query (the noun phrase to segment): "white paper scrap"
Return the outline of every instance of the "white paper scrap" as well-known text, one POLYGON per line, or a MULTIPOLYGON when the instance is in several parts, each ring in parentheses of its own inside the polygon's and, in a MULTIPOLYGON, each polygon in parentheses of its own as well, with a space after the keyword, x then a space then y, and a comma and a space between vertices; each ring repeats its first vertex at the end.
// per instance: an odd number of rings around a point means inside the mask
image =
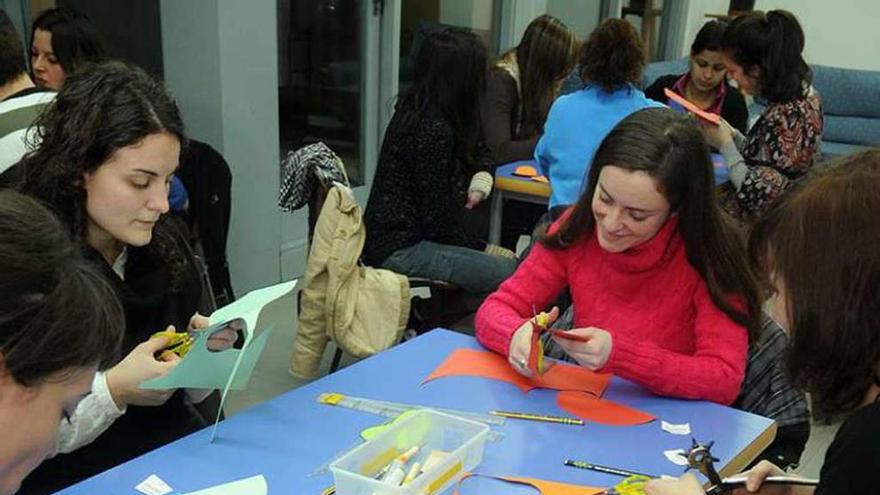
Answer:
POLYGON ((683 449, 675 449, 673 450, 668 450, 664 451, 665 457, 671 462, 675 464, 680 466, 684 466, 688 465, 687 458, 683 449))
POLYGON ((174 491, 169 485, 156 475, 152 474, 147 478, 135 487, 137 491, 146 495, 165 495, 174 491))
POLYGON ((663 430, 676 435, 691 435, 691 429, 689 423, 679 424, 673 424, 666 421, 661 421, 661 427, 663 430))

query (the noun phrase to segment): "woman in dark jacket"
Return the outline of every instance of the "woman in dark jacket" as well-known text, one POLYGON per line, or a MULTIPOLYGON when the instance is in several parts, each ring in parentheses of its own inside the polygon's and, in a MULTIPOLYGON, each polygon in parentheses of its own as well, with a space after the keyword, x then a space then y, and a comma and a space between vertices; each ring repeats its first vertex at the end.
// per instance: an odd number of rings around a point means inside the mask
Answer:
POLYGON ((646 97, 669 105, 664 89, 669 89, 706 111, 719 115, 743 134, 747 131, 748 112, 743 95, 726 81, 727 71, 722 59, 721 44, 726 24, 720 21, 709 21, 701 28, 691 46, 688 72, 684 74, 676 74, 661 76, 645 90, 646 97))
POLYGON ((492 189, 491 160, 488 150, 480 141, 478 102, 485 85, 486 57, 485 48, 474 34, 460 29, 448 29, 428 36, 423 44, 416 61, 416 81, 406 93, 402 94, 385 135, 365 216, 367 236, 363 257, 368 264, 411 276, 423 277, 450 282, 471 293, 482 294, 490 292, 515 269, 515 260, 487 252, 487 244, 467 228, 475 206, 488 196, 492 189))
POLYGON ((36 122, 41 145, 17 164, 18 189, 52 208, 93 260, 98 263, 122 303, 126 320, 122 352, 129 355, 106 374, 106 384, 93 386, 94 401, 81 403, 74 416, 85 420, 83 428, 93 430, 91 444, 47 461, 26 479, 20 494, 50 493, 94 475, 199 429, 203 424, 191 405, 205 396, 195 397, 183 390, 137 392, 137 381, 166 373, 174 365, 153 357, 163 342, 149 337, 171 325, 182 331, 206 324, 205 318, 194 315, 201 293, 200 278, 185 236, 168 213, 168 185, 177 165, 184 131, 177 106, 161 86, 142 71, 119 63, 105 63, 71 75, 50 109, 36 122), (110 400, 100 403, 101 389, 110 400), (143 375, 132 381, 133 372, 143 375))

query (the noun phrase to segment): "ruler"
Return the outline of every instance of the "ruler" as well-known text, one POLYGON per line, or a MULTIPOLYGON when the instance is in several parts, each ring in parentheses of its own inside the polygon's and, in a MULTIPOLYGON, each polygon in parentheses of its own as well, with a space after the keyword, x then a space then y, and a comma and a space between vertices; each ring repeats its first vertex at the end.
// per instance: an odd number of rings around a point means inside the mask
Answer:
POLYGON ((395 418, 406 411, 425 408, 432 409, 436 411, 474 421, 492 425, 504 425, 505 418, 491 415, 467 411, 439 408, 430 406, 407 404, 355 397, 337 393, 322 393, 317 397, 317 402, 324 404, 343 407, 373 414, 389 418, 395 418))

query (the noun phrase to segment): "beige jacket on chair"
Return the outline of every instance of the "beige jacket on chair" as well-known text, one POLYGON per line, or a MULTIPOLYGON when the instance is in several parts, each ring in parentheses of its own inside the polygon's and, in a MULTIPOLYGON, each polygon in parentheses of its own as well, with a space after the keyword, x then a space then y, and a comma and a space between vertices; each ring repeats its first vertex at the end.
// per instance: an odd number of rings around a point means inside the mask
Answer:
POLYGON ((407 322, 410 306, 409 284, 405 276, 386 270, 366 267, 358 263, 366 237, 361 211, 348 188, 335 184, 328 193, 314 230, 301 297, 301 306, 290 371, 294 376, 310 379, 317 376, 322 356, 329 340, 333 340, 346 352, 357 357, 366 357, 388 348, 399 340, 407 322))

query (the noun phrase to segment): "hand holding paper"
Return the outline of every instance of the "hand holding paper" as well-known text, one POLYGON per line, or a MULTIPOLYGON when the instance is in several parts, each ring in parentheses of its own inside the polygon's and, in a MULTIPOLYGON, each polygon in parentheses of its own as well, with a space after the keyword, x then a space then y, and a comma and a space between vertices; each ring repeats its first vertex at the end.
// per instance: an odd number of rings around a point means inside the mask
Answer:
POLYGON ((611 353, 613 340, 611 334, 605 330, 594 327, 575 329, 569 332, 567 338, 561 338, 555 335, 554 338, 565 351, 569 355, 582 366, 588 369, 595 370, 603 367, 607 361, 611 353), (579 341, 572 338, 577 335, 583 339, 579 341))

